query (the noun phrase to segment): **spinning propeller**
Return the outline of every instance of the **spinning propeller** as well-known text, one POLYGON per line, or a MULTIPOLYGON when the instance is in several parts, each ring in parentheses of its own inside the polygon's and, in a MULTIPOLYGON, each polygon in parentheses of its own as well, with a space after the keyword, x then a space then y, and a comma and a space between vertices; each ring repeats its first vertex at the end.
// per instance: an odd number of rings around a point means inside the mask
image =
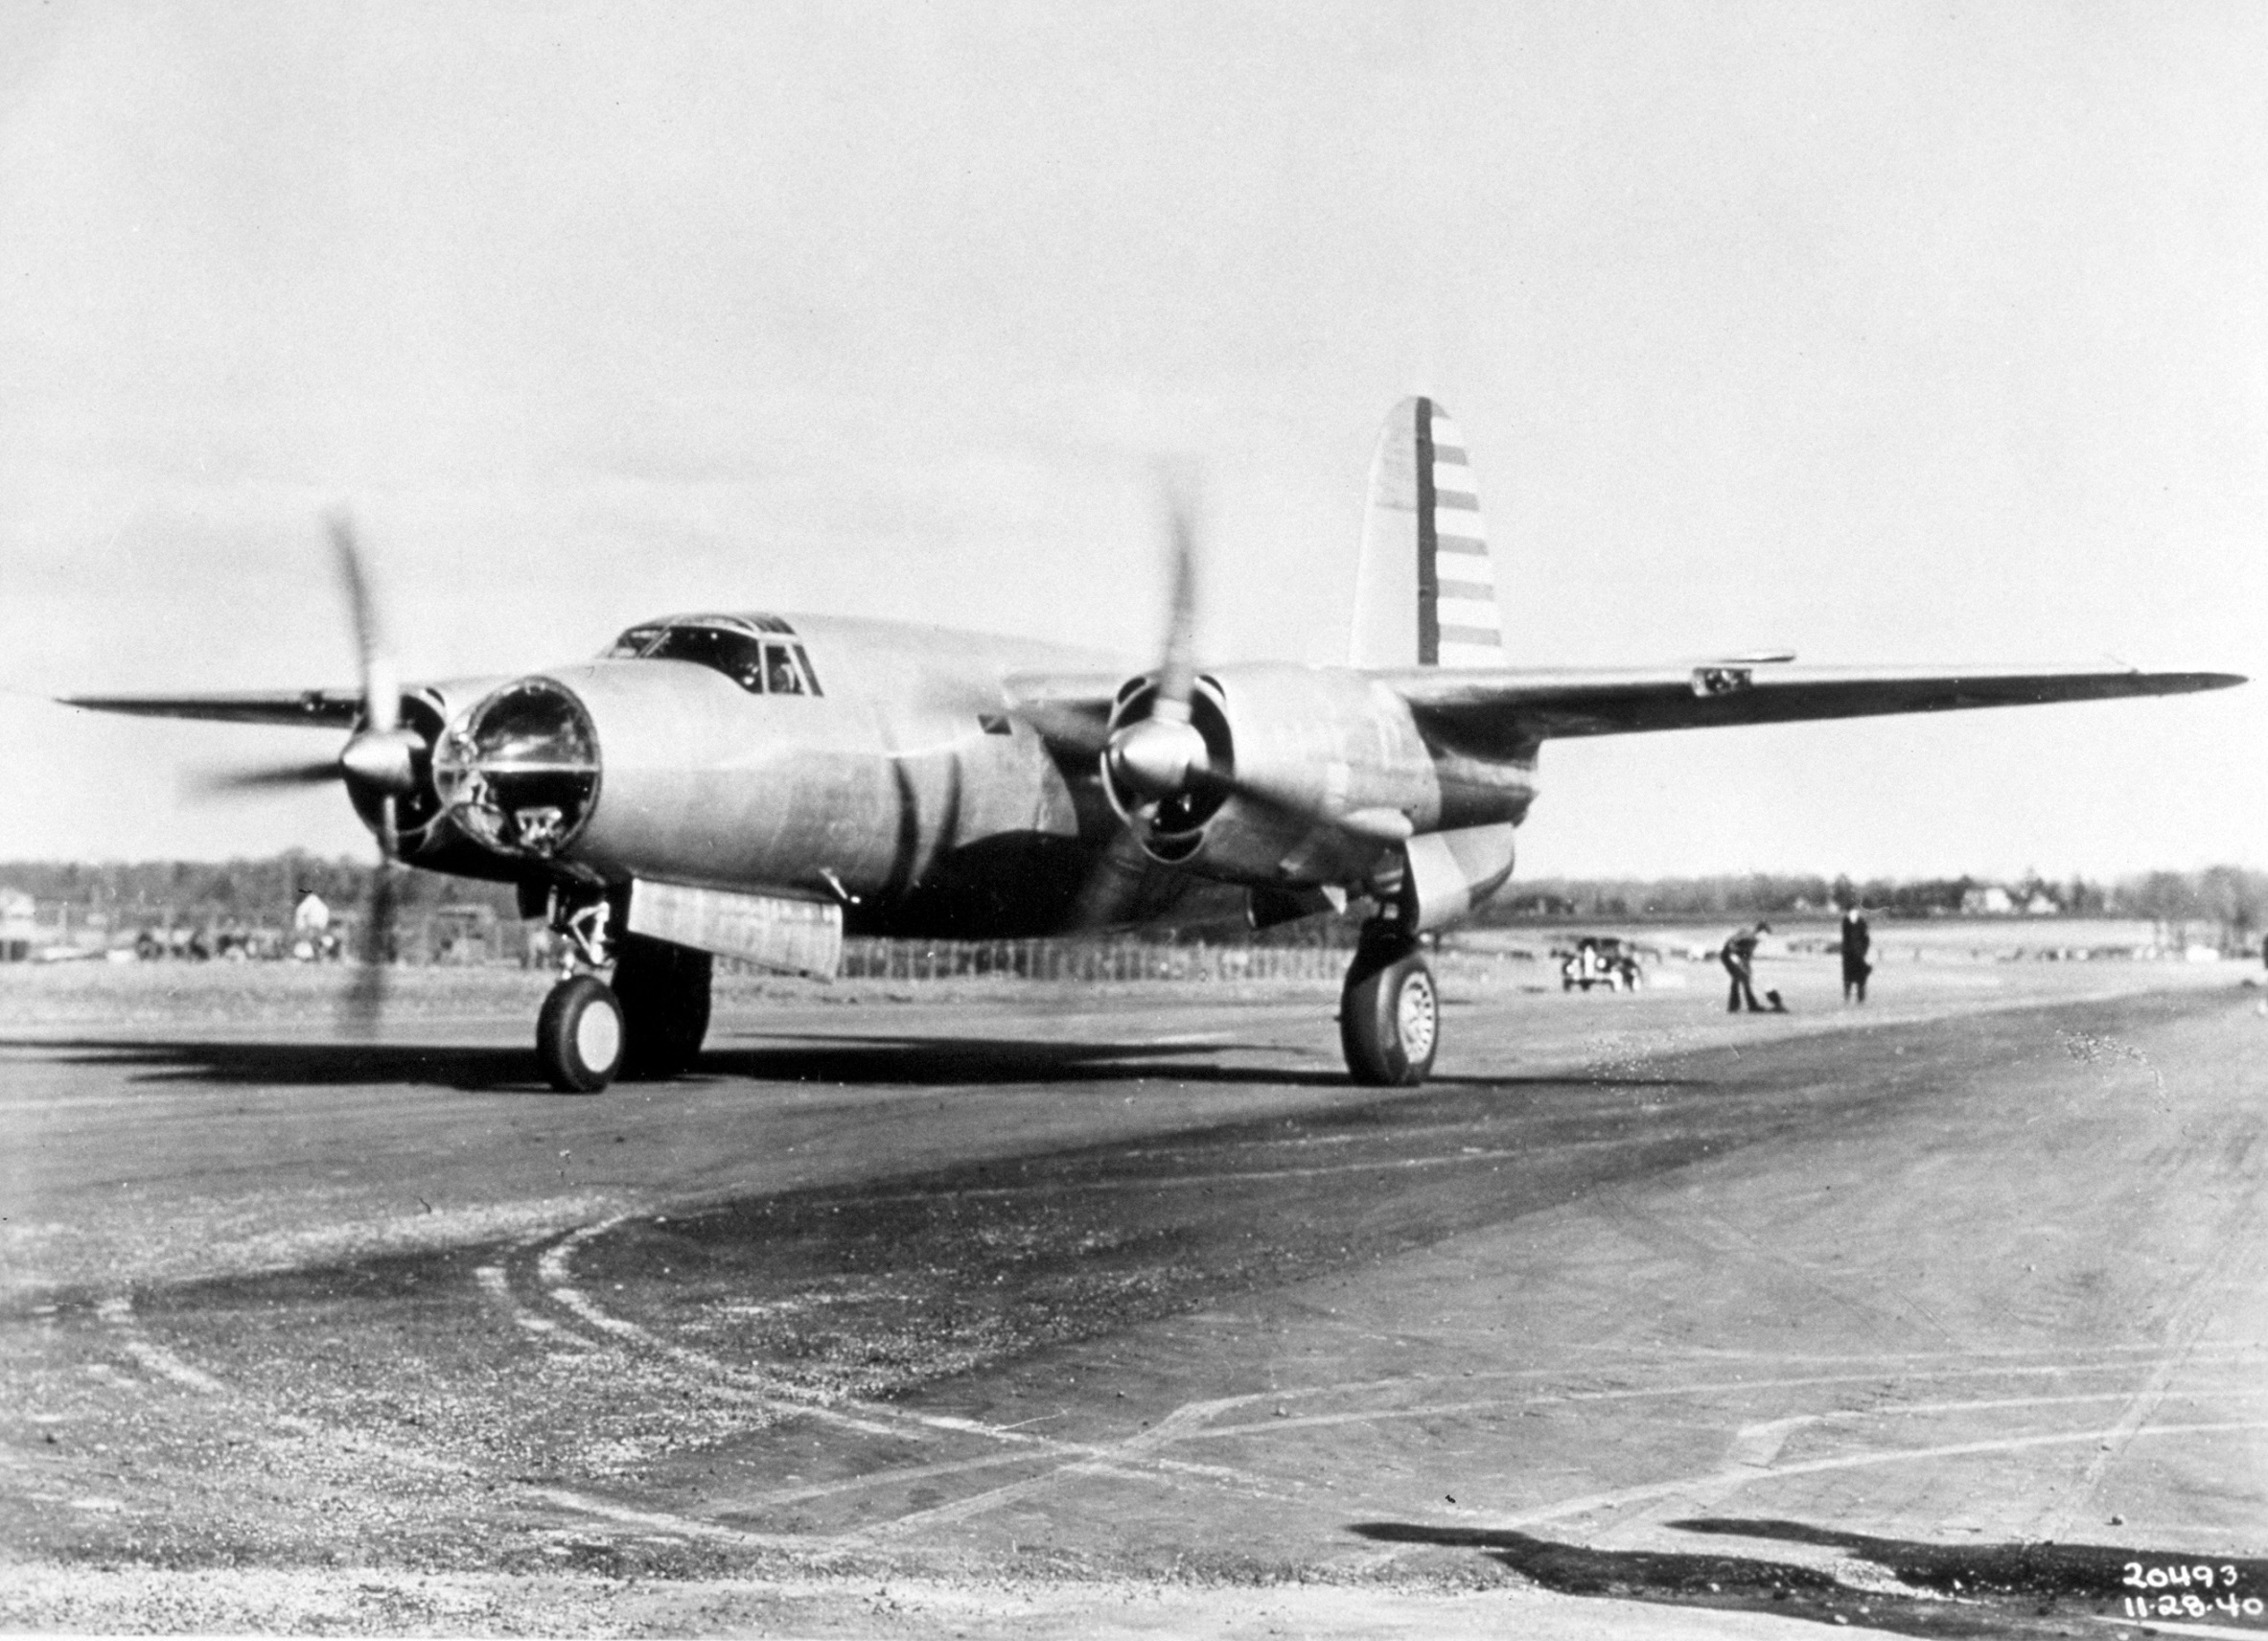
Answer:
POLYGON ((1317 824, 1348 826, 1346 818, 1329 816, 1238 778, 1215 702, 1200 695, 1194 661, 1194 635, 1199 610, 1199 546, 1193 488, 1186 475, 1167 473, 1164 483, 1169 601, 1159 662, 1150 682, 1122 690, 1118 709, 1107 724, 1067 705, 1039 700, 1020 705, 1018 714, 1058 747, 1098 758, 1107 794, 1124 823, 1079 890, 1076 921, 1082 927, 1106 927, 1138 914, 1143 880, 1151 872, 1161 840, 1192 835, 1219 805, 1232 797, 1317 824), (1198 720, 1211 715, 1213 737, 1198 720))
POLYGON ((380 852, 360 927, 362 959, 346 1004, 349 1020, 365 1033, 373 1029, 382 1005, 394 936, 402 868, 399 862, 401 801, 418 788, 414 758, 427 750, 422 736, 399 727, 400 686, 378 607, 349 517, 340 510, 328 520, 337 571, 348 602, 356 638, 362 701, 361 726, 339 751, 337 769, 351 795, 369 798, 376 818, 373 829, 380 852))
POLYGON ((1090 872, 1079 892, 1076 920, 1079 927, 1103 927, 1125 920, 1133 913, 1150 866, 1146 841, 1166 802, 1184 796, 1195 774, 1213 770, 1212 752, 1192 718, 1194 688, 1193 633, 1197 612, 1197 554, 1192 488, 1185 475, 1165 474, 1169 604, 1157 682, 1145 717, 1104 726, 1077 714, 1054 712, 1034 727, 1099 758, 1106 787, 1125 822, 1090 872))
POLYGON ((360 920, 359 967, 345 1005, 349 1022, 365 1033, 373 1029, 382 1003, 400 892, 399 851, 404 801, 419 790, 418 762, 428 751, 424 736, 401 726, 401 690, 380 611, 350 518, 341 510, 327 520, 336 566, 353 627, 359 663, 361 709, 356 730, 336 756, 329 761, 267 766, 222 773, 198 783, 208 793, 247 792, 341 781, 375 834, 381 854, 360 920))
POLYGON ((1114 725, 1100 750, 1105 771, 1117 793, 1126 799, 1127 820, 1146 830, 1154 823, 1163 805, 1175 798, 1208 794, 1227 773, 1214 769, 1214 752, 1193 721, 1194 669, 1192 655, 1197 598, 1196 549, 1192 501, 1188 484, 1169 479, 1167 488, 1168 559, 1169 596, 1163 651, 1146 716, 1114 725))

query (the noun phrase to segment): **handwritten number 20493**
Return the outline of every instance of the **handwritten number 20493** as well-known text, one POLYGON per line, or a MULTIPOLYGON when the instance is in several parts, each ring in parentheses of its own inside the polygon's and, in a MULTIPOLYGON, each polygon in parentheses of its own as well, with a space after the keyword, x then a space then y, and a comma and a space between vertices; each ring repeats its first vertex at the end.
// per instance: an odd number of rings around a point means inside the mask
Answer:
POLYGON ((2204 1562, 2147 1567, 2138 1560, 2124 1563, 2123 1586, 2136 1589, 2198 1588, 2210 1589, 2220 1588, 2234 1589, 2239 1580, 2238 1570, 2232 1564, 2224 1563, 2217 1567, 2204 1562))

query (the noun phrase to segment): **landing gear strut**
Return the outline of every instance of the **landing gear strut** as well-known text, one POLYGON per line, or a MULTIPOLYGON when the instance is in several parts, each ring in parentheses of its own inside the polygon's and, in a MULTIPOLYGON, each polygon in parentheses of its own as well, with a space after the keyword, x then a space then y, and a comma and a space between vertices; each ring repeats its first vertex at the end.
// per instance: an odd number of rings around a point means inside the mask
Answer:
POLYGON ((537 1052, 546 1079, 562 1093, 599 1093, 616 1077, 668 1079, 688 1071, 699 1052, 709 1021, 712 960, 709 955, 634 934, 611 935, 617 908, 599 890, 571 890, 564 887, 552 892, 550 922, 567 948, 563 977, 547 995, 538 1021, 537 1052), (613 964, 613 985, 594 972, 613 964))
POLYGON ((1416 938, 1392 922, 1365 927, 1342 992, 1340 1018, 1342 1047, 1348 1068, 1356 1082, 1374 1086, 1416 1086, 1424 1080, 1432 1065, 1439 1034, 1440 1004, 1433 977, 1416 938))

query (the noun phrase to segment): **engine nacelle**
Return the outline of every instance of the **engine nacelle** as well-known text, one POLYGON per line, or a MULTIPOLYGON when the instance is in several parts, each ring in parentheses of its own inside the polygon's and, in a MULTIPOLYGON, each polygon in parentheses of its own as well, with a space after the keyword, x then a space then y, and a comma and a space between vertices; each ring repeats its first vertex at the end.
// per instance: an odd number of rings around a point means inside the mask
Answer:
MULTIPOLYGON (((394 800, 400 859, 409 864, 463 876, 510 879, 514 868, 463 836, 449 818, 433 775, 432 753, 448 725, 493 691, 503 680, 484 678, 448 681, 405 691, 400 698, 398 724, 416 734, 424 746, 410 755, 413 789, 394 800)), ((349 797, 364 824, 375 830, 380 826, 379 795, 349 786, 349 797)))
MULTIPOLYGON (((1190 719, 1205 742, 1210 768, 1256 796, 1222 792, 1199 781, 1189 791, 1147 809, 1139 796, 1106 780, 1112 798, 1154 859, 1215 878, 1269 886, 1344 884, 1363 881, 1387 861, 1401 836, 1439 824, 1443 797, 1433 758, 1400 696, 1354 672, 1263 663, 1217 670, 1196 680, 1190 719), (1316 824, 1316 814, 1346 823, 1316 824)), ((1156 681, 1142 677, 1122 688, 1113 718, 1114 729, 1148 715, 1156 681)))

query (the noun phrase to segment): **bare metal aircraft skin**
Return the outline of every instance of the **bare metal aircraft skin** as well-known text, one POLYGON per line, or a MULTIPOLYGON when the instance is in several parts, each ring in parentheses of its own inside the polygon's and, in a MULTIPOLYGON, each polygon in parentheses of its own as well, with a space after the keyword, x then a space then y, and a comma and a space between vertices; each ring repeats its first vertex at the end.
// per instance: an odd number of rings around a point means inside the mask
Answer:
POLYGON ((1371 908, 1341 1003, 1341 1034, 1351 1071, 1363 1081, 1409 1084, 1428 1073, 1440 1018, 1421 936, 1468 915, 1511 875, 1514 833, 1535 798, 1539 747, 1557 738, 2184 693, 2242 682, 2234 675, 2117 668, 1819 668, 1768 656, 1632 669, 1519 668, 1506 662, 1493 570, 1462 438, 1438 405, 1421 398, 1396 407, 1374 460, 1349 667, 1195 663, 1189 652, 1193 554, 1185 512, 1174 514, 1175 599, 1163 659, 1152 668, 1059 646, 874 620, 750 612, 666 616, 630 628, 603 657, 515 679, 478 678, 398 689, 351 537, 335 525, 364 662, 361 690, 152 698, 81 697, 72 704, 112 711, 349 729, 337 760, 248 776, 247 784, 339 778, 389 860, 521 885, 523 909, 545 913, 570 957, 539 1024, 539 1053, 555 1086, 595 1091, 616 1075, 673 1075, 691 1065, 706 1024, 710 957, 728 955, 787 971, 831 973, 845 932, 978 938, 1061 933, 1244 910, 1258 925, 1359 902, 1371 908))

